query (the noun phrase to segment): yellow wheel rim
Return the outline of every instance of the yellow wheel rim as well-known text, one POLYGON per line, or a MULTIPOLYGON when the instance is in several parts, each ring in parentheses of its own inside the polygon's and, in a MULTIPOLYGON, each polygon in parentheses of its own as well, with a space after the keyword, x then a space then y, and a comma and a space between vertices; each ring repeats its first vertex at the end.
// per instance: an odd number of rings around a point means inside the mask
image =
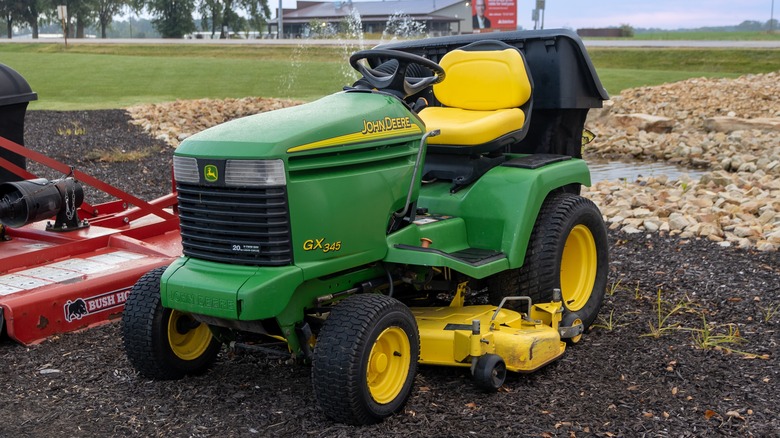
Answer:
MULTIPOLYGON (((578 343, 582 338, 582 333, 578 335, 573 337, 568 340, 573 344, 578 343)), ((575 326, 579 324, 583 324, 581 319, 578 318, 573 321, 572 326, 575 326)))
POLYGON ((192 318, 187 314, 176 310, 172 310, 168 323, 168 338, 170 347, 173 353, 182 360, 188 361, 197 359, 206 351, 212 340, 212 334, 207 325, 202 323, 191 329, 185 331, 180 329, 192 324, 192 318))
POLYGON ((408 337, 404 331, 397 327, 391 327, 384 330, 377 338, 370 353, 366 373, 368 388, 372 397, 377 403, 384 404, 390 403, 399 395, 402 390, 409 372, 411 355, 410 344, 408 337))
POLYGON ((560 276, 562 297, 566 308, 570 311, 577 311, 583 308, 590 298, 596 280, 597 266, 597 250, 594 237, 588 228, 584 225, 576 225, 571 231, 566 241, 561 262, 561 272, 560 276))

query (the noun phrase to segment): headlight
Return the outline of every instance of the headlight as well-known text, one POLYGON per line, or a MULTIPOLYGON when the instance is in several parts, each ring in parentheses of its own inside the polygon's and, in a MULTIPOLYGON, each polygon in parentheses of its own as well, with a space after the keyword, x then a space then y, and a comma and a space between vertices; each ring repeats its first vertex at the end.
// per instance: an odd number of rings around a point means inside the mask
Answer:
POLYGON ((176 181, 181 183, 198 184, 200 180, 196 158, 187 157, 173 156, 174 178, 176 181))
POLYGON ((227 160, 225 172, 225 185, 230 186, 257 187, 274 186, 282 186, 286 184, 286 178, 284 168, 284 162, 281 160, 227 160))

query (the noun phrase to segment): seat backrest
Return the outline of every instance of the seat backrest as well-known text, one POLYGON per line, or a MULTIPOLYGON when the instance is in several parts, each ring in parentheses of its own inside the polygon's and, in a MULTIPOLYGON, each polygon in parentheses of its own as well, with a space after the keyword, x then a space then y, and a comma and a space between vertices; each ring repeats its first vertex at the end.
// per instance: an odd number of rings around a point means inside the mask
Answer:
POLYGON ((496 40, 484 40, 450 51, 443 56, 439 63, 446 71, 446 80, 434 86, 434 95, 445 106, 465 109, 486 111, 520 107, 530 99, 532 92, 532 86, 522 54, 517 48, 496 40))

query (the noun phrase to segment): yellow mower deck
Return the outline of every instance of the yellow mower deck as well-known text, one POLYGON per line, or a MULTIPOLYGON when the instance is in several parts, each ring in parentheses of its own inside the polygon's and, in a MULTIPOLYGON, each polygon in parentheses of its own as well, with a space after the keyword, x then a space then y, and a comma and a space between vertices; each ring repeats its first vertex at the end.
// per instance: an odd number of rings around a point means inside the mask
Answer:
POLYGON ((504 360, 507 370, 518 372, 531 372, 560 357, 565 351, 566 343, 561 340, 559 328, 563 308, 561 302, 546 303, 533 305, 529 317, 518 312, 490 305, 462 306, 462 300, 455 299, 449 307, 429 308, 411 308, 418 325, 420 336, 420 355, 419 360, 420 364, 471 367, 474 360, 486 354, 496 354, 504 360))

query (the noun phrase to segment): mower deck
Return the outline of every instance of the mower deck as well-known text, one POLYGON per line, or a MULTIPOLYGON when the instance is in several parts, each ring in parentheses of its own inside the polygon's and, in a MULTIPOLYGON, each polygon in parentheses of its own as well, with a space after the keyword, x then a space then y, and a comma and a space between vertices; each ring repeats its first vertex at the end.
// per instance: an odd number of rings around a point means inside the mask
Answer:
POLYGON ((420 334, 420 364, 471 367, 474 360, 486 354, 496 354, 505 361, 507 370, 518 372, 531 372, 558 358, 565 352, 566 344, 562 341, 557 327, 560 320, 560 302, 533 306, 531 314, 538 319, 531 319, 518 312, 489 305, 412 308, 420 334))

